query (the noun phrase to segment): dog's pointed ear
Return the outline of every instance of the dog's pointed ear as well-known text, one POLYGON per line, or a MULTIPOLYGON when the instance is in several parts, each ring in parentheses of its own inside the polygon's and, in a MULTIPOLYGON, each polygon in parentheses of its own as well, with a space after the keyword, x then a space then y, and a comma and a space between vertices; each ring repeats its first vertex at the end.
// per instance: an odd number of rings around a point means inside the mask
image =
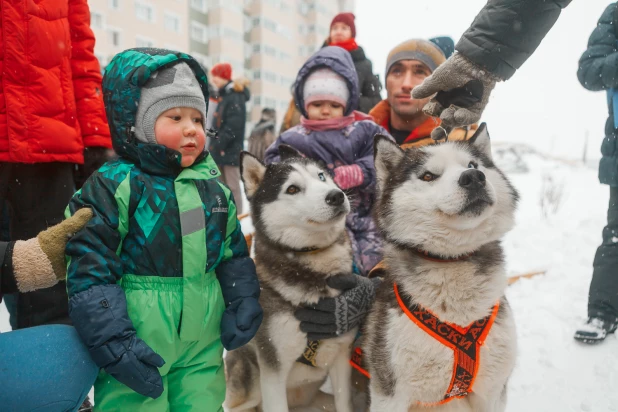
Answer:
POLYGON ((245 151, 242 151, 240 157, 240 164, 241 178, 243 182, 246 196, 250 200, 256 192, 263 180, 266 170, 266 166, 257 158, 250 153, 245 151))
POLYGON ((278 148, 281 161, 285 161, 285 160, 297 158, 304 158, 303 154, 291 146, 285 144, 281 144, 278 148))
POLYGON ((486 155, 490 159, 492 159, 490 137, 488 132, 486 123, 482 123, 474 134, 469 140, 469 143, 476 148, 482 153, 486 155))
POLYGON ((379 134, 374 137, 374 162, 378 181, 384 181, 395 167, 403 160, 405 153, 399 146, 399 145, 390 138, 383 135, 379 134))

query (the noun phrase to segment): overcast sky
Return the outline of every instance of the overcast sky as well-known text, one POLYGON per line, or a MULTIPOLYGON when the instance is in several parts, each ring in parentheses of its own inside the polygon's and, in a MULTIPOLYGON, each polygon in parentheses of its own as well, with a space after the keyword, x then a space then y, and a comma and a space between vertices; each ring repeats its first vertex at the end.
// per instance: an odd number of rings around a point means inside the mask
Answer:
MULTIPOLYGON (((605 92, 590 92, 581 87, 576 76, 579 58, 584 51, 589 37, 603 11, 610 2, 601 0, 575 0, 562 13, 556 24, 533 55, 509 81, 498 84, 492 95, 482 120, 486 121, 493 140, 525 142, 556 156, 580 159, 587 131, 589 134, 588 152, 590 157, 601 157, 599 152, 607 113, 605 92)), ((481 0, 356 0, 356 16, 357 40, 373 63, 375 72, 384 80, 384 67, 387 54, 398 43, 411 38, 427 38, 443 35, 450 35, 456 42, 486 2, 481 0)))

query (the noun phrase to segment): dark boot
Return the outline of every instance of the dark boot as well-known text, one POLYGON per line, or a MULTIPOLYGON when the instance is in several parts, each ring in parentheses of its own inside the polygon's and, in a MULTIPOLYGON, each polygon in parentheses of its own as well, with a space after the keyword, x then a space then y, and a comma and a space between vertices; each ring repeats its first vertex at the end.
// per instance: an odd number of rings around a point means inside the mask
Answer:
POLYGON ((583 343, 592 344, 600 343, 605 339, 607 335, 615 332, 618 325, 618 318, 603 319, 598 317, 591 317, 582 327, 577 330, 574 336, 575 339, 583 343))

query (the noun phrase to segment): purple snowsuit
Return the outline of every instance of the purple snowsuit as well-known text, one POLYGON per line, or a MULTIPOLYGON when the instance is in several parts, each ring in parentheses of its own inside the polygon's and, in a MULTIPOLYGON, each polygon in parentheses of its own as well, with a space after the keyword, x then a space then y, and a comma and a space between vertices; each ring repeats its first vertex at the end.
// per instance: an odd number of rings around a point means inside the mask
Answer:
MULTIPOLYGON (((295 148, 308 157, 324 162, 331 171, 340 166, 357 164, 362 170, 364 179, 362 184, 346 191, 351 203, 352 210, 346 220, 346 226, 354 252, 354 261, 359 273, 365 276, 382 259, 382 243, 371 214, 375 198, 375 173, 373 155, 373 139, 376 134, 390 135, 385 129, 370 120, 354 121, 354 123, 340 130, 312 131, 301 125, 292 128, 282 134, 266 151, 264 160, 266 164, 279 161, 279 144, 286 144, 295 148)), ((307 117, 302 93, 305 80, 313 69, 326 66, 347 80, 350 96, 344 115, 349 116, 358 105, 359 97, 358 79, 352 59, 347 51, 338 47, 325 47, 312 56, 299 71, 294 88, 295 101, 303 116, 307 117)))

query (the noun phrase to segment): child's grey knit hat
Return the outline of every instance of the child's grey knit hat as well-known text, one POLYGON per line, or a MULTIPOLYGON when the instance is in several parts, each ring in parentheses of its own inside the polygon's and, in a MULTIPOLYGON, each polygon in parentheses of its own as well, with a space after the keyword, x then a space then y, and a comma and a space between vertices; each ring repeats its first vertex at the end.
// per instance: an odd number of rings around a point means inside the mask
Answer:
POLYGON ((199 110, 205 122, 206 116, 206 103, 201 89, 193 71, 185 62, 155 72, 142 88, 136 116, 135 133, 136 138, 141 142, 157 144, 153 127, 157 119, 163 112, 176 107, 187 107, 199 110))

